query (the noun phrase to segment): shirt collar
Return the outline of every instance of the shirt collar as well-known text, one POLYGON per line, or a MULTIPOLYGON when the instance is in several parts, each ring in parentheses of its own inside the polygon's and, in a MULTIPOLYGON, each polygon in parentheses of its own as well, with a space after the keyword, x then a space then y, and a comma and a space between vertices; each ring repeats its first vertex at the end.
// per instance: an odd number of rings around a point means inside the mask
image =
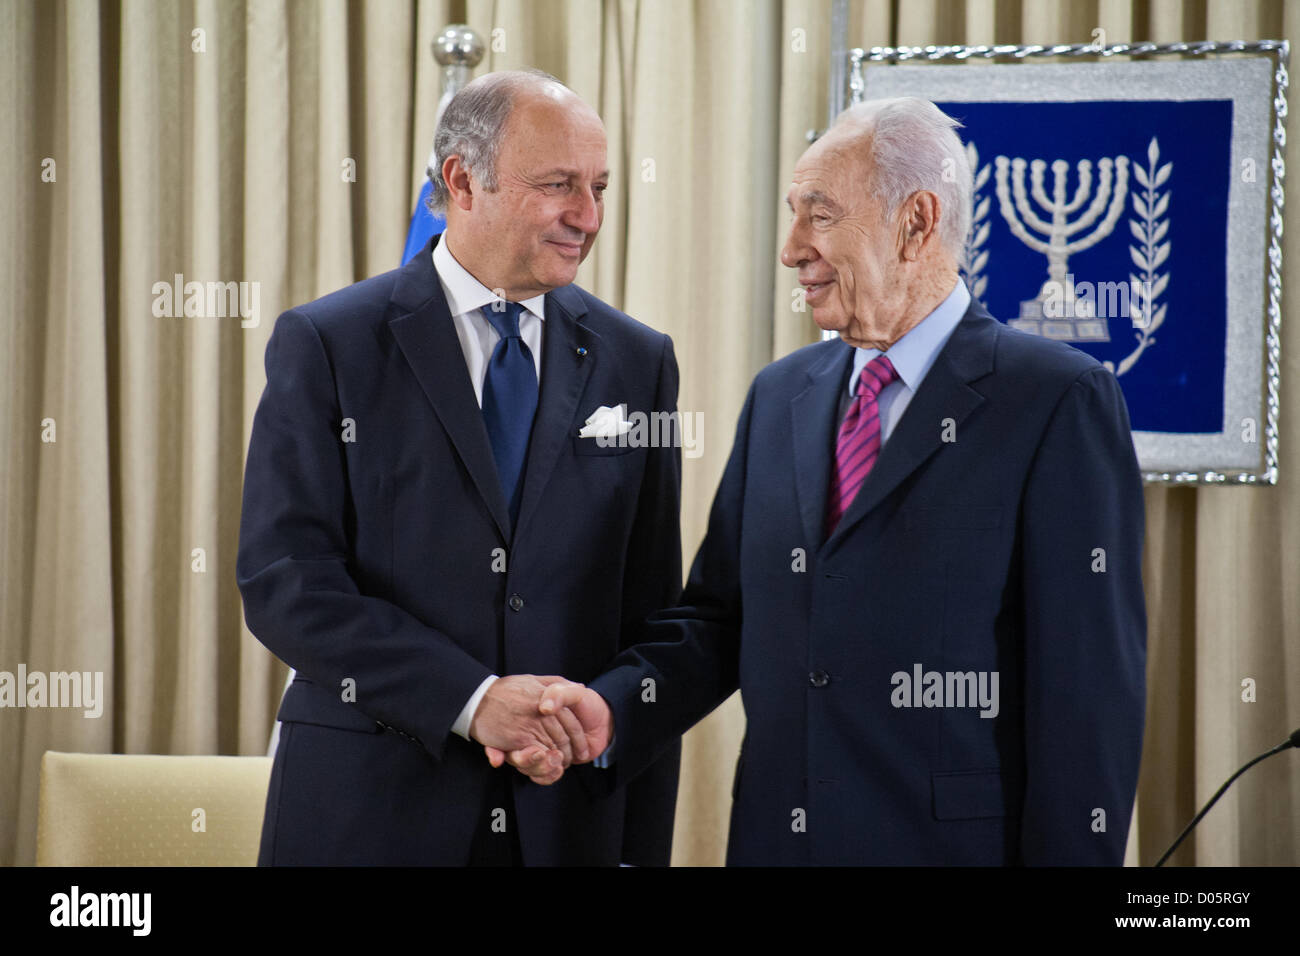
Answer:
MULTIPOLYGON (((896 342, 887 352, 888 356, 902 383, 914 394, 952 332, 965 314, 970 304, 971 295, 959 277, 954 289, 937 307, 896 342)), ((846 386, 851 397, 862 368, 870 361, 882 353, 875 348, 855 348, 853 371, 846 386)))
MULTIPOLYGON (((450 312, 454 316, 472 312, 490 305, 498 300, 498 296, 480 282, 452 255, 445 240, 445 236, 436 243, 433 250, 433 263, 444 291, 450 312)), ((544 295, 539 295, 519 302, 528 312, 544 320, 545 316, 544 295)))

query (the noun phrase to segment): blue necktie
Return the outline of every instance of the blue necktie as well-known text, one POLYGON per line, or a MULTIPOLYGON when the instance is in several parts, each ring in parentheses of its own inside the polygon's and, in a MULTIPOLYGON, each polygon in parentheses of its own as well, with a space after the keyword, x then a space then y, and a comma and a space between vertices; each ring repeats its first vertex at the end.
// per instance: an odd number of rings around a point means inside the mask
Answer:
POLYGON ((504 494, 508 500, 512 528, 518 517, 523 476, 532 425, 538 402, 538 382, 533 356, 520 336, 519 321, 524 306, 506 301, 504 311, 496 311, 491 306, 483 307, 482 313, 501 337, 489 360, 482 395, 482 411, 504 494))

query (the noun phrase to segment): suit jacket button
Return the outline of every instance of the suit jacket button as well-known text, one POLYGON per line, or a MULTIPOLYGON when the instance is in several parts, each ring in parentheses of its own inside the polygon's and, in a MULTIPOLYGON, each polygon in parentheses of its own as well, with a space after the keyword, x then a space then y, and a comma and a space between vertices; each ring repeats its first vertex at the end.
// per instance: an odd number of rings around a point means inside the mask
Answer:
POLYGON ((524 605, 523 598, 517 594, 512 594, 509 599, 509 605, 511 609, 517 612, 521 610, 524 605))
POLYGON ((809 684, 815 688, 822 688, 828 685, 830 679, 827 673, 819 670, 809 673, 809 684))

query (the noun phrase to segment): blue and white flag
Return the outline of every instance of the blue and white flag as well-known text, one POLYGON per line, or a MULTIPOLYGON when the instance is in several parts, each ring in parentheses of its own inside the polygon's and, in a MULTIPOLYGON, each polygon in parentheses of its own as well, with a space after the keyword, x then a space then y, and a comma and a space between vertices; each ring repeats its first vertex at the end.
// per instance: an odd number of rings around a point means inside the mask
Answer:
POLYGON ((401 265, 408 263, 416 254, 420 252, 431 237, 442 233, 446 225, 444 217, 432 214, 427 207, 426 203, 432 191, 432 184, 426 179, 421 191, 410 223, 401 265))
MULTIPOLYGON (((432 191, 432 184, 428 177, 428 170, 433 169, 436 163, 436 154, 431 150, 426 166, 426 175, 411 219, 402 259, 402 265, 408 263, 425 245, 434 236, 442 233, 446 225, 445 217, 432 214, 426 205, 432 191)), ((447 106, 456 91, 448 88, 442 93, 435 117, 435 131, 447 106)))

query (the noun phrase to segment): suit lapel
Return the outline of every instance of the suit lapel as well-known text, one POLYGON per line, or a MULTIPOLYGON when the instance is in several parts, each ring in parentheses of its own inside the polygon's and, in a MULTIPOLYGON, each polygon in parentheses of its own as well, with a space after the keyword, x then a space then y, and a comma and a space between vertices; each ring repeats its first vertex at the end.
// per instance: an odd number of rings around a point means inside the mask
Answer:
POLYGON ((547 294, 545 301, 546 320, 543 335, 541 377, 538 407, 531 434, 516 534, 523 529, 539 503, 562 449, 572 438, 572 427, 581 395, 596 362, 600 361, 600 337, 578 321, 587 313, 582 299, 572 287, 562 287, 547 294))
POLYGON ((821 545, 825 531, 830 464, 835 448, 835 436, 838 430, 838 405, 840 389, 844 386, 853 350, 840 340, 828 345, 822 358, 808 370, 808 386, 791 401, 792 429, 796 485, 802 522, 810 547, 815 550, 821 545))
POLYGON ((944 444, 945 419, 952 419, 956 435, 960 436, 961 424, 985 399, 969 383, 992 372, 999 325, 973 300, 971 306, 942 349, 882 450, 876 463, 826 545, 833 545, 875 508, 909 476, 944 444))
POLYGON ((393 336, 431 404, 504 539, 511 540, 508 504, 503 492, 481 412, 474 395, 464 355, 431 255, 436 238, 400 270, 391 300, 397 314, 388 322, 393 336))

